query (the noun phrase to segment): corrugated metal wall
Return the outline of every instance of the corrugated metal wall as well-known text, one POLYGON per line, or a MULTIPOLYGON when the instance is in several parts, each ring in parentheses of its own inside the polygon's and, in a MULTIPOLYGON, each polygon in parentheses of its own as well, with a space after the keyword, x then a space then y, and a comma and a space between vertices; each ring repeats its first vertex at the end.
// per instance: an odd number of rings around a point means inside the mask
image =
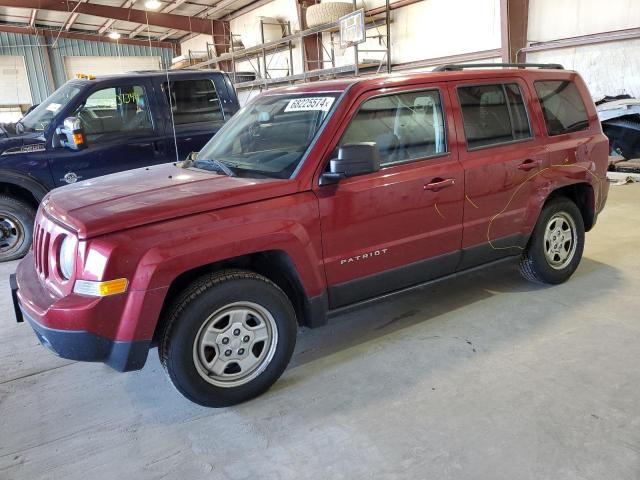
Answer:
POLYGON ((164 67, 170 67, 173 54, 172 49, 124 44, 117 45, 109 42, 87 41, 65 38, 59 38, 54 46, 46 45, 53 43, 53 39, 35 35, 0 32, 0 55, 17 55, 24 56, 29 83, 34 103, 38 103, 45 99, 50 93, 66 81, 64 62, 64 56, 153 56, 160 57, 164 67), (52 80, 46 71, 46 64, 51 64, 52 80))
POLYGON ((38 103, 45 99, 55 88, 51 84, 50 80, 44 71, 44 67, 46 60, 46 47, 40 46, 44 44, 44 39, 40 36, 4 32, 0 32, 0 55, 24 56, 26 69, 33 102, 38 103))

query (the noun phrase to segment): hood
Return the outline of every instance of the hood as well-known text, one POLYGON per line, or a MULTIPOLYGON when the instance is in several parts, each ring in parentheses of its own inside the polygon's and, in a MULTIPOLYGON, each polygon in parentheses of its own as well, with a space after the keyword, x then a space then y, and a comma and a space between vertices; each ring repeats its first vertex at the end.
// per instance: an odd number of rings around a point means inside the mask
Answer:
POLYGON ((40 131, 37 133, 28 133, 17 135, 8 134, 4 136, 0 133, 0 155, 5 154, 27 153, 35 151, 40 151, 45 149, 45 139, 40 131))
POLYGON ((77 231, 79 238, 89 238, 151 223, 185 216, 288 194, 296 192, 296 183, 290 180, 258 179, 222 176, 212 172, 180 168, 171 163, 127 171, 83 181, 52 190, 43 201, 42 207, 47 213, 77 231))

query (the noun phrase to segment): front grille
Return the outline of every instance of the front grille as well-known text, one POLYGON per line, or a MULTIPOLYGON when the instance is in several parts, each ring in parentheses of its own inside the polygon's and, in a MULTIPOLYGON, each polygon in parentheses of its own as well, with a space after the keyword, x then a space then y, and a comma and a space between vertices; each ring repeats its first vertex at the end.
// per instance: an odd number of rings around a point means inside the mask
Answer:
POLYGON ((51 237, 51 233, 37 221, 34 227, 33 250, 34 254, 36 271, 44 278, 49 277, 49 253, 51 237))

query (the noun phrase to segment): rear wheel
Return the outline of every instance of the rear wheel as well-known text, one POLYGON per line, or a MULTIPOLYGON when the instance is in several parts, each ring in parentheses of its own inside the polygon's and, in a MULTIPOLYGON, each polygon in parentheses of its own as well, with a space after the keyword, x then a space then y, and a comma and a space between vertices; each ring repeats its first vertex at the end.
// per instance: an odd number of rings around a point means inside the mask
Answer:
POLYGON ((237 404, 263 393, 277 380, 287 366, 295 346, 297 323, 293 307, 284 292, 268 279, 252 272, 237 270, 229 270, 204 276, 189 286, 169 311, 159 348, 160 359, 175 387, 187 398, 203 406, 222 407, 237 404))
POLYGON ((29 204, 15 198, 3 195, 0 195, 0 260, 1 262, 22 258, 29 250, 33 233, 33 228, 36 212, 29 204))
POLYGON ((520 270, 523 276, 529 280, 542 283, 557 284, 566 281, 574 272, 579 264, 583 253, 585 233, 583 219, 580 211, 572 201, 564 197, 559 197, 551 200, 544 206, 526 249, 522 256, 520 263, 520 270))

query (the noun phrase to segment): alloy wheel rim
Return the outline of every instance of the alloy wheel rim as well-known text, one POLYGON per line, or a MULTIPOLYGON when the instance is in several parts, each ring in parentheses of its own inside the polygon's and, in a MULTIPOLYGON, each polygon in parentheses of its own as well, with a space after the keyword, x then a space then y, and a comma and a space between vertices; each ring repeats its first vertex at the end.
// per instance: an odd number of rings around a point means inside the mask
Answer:
POLYGON ((0 216, 0 254, 5 254, 10 252, 20 245, 24 236, 24 232, 21 223, 13 216, 6 213, 0 216))
POLYGON ((247 383, 259 376, 271 362, 277 346, 278 338, 276 323, 270 312, 260 305, 249 302, 236 302, 219 309, 207 318, 196 335, 193 348, 193 358, 197 371, 207 382, 220 387, 236 387, 247 383))
POLYGON ((558 212, 551 217, 546 225, 544 236, 544 251, 547 262, 551 267, 557 270, 565 268, 572 260, 575 254, 576 248, 576 228, 575 223, 572 217, 564 212, 558 212))

